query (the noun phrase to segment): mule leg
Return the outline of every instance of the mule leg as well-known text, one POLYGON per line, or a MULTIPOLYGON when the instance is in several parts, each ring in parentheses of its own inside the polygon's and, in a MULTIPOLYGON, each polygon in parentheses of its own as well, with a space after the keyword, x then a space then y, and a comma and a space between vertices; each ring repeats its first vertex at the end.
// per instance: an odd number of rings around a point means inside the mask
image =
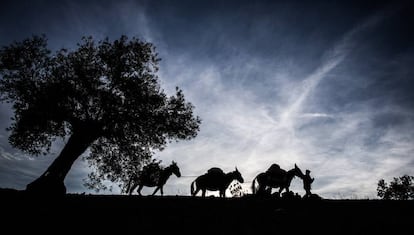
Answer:
POLYGON ((220 193, 220 197, 225 198, 225 189, 223 192, 221 189, 220 193))
POLYGON ((266 193, 266 186, 260 185, 259 186, 257 192, 258 195, 265 195, 266 193))
POLYGON ((160 188, 161 196, 163 196, 163 187, 161 186, 160 188))
POLYGON ((132 195, 133 191, 136 189, 137 185, 138 184, 134 182, 133 184, 132 182, 132 185, 129 189, 129 190, 128 194, 131 195, 132 195))
POLYGON ((131 186, 130 184, 127 188, 127 194, 130 195, 132 194, 134 187, 135 184, 133 182, 131 186))
POLYGON ((142 196, 141 191, 143 187, 143 185, 139 185, 138 190, 137 191, 140 196, 142 196))
POLYGON ((197 194, 200 190, 198 187, 193 194, 192 195, 192 196, 196 196, 197 194))
POLYGON ((159 186, 157 187, 156 188, 153 193, 152 195, 155 195, 160 188, 159 186))
POLYGON ((206 191, 205 189, 202 189, 202 197, 205 197, 206 191))

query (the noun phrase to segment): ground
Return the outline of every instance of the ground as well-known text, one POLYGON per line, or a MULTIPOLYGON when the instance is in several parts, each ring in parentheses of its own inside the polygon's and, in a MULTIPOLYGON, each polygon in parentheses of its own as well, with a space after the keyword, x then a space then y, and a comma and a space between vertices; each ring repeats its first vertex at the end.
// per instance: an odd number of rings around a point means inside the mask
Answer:
POLYGON ((68 194, 59 198, 53 197, 34 197, 18 191, 3 189, 0 193, 0 198, 2 217, 2 230, 18 234, 29 232, 33 234, 71 234, 75 233, 92 234, 232 234, 409 234, 414 220, 414 201, 354 200, 305 200, 295 199, 287 200, 271 198, 258 198, 250 195, 242 198, 208 198, 177 196, 164 196, 146 197, 119 195, 88 195, 68 194))

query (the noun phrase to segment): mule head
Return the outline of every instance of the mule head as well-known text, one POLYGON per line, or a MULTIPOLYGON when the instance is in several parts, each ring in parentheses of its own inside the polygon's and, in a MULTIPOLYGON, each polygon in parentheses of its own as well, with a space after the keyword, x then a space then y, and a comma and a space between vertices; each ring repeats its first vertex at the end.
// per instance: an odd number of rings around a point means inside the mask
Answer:
POLYGON ((244 181, 244 180, 241 174, 238 170, 236 166, 233 176, 234 174, 234 179, 240 182, 241 183, 245 182, 244 181))
POLYGON ((295 175, 301 178, 305 177, 304 176, 303 172, 301 170, 296 164, 295 162, 295 169, 294 167, 295 171, 295 175))
POLYGON ((172 172, 178 177, 181 177, 180 169, 179 168, 175 161, 172 161, 171 168, 172 172))

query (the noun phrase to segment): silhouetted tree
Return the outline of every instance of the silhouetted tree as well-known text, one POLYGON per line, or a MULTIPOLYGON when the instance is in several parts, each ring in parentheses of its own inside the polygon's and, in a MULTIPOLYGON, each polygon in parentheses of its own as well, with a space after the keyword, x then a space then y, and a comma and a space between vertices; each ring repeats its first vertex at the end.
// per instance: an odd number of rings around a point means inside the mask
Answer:
POLYGON ((377 190, 377 194, 380 198, 388 200, 390 199, 399 200, 403 200, 414 199, 414 183, 413 185, 414 176, 405 175, 398 178, 394 177, 393 181, 388 185, 384 180, 384 179, 379 180, 377 190))
POLYGON ((97 183, 105 178, 114 182, 127 182, 127 176, 138 169, 141 162, 150 159, 155 150, 162 150, 168 142, 181 139, 190 139, 196 136, 201 120, 193 115, 193 105, 185 101, 183 93, 178 87, 174 96, 167 96, 160 86, 156 74, 160 60, 153 45, 135 38, 128 39, 125 35, 114 41, 107 39, 97 42, 91 37, 84 37, 75 50, 62 49, 52 54, 47 48, 46 36, 34 36, 19 42, 14 42, 0 49, 0 93, 1 101, 11 103, 14 111, 14 121, 8 129, 12 132, 8 139, 13 146, 33 155, 48 154, 53 141, 60 137, 68 137, 66 144, 60 153, 49 167, 38 179, 27 185, 26 191, 45 193, 66 193, 64 179, 76 159, 90 147, 90 153, 85 157, 97 173, 91 175, 97 183))

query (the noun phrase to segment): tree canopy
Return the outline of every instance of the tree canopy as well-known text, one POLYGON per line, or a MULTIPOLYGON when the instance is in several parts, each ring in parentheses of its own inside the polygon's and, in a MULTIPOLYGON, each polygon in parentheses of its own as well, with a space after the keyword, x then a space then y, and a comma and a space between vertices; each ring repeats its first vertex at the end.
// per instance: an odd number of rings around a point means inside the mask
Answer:
POLYGON ((377 194, 381 199, 390 200, 390 199, 397 200, 403 200, 414 199, 414 186, 413 182, 414 180, 414 176, 404 175, 400 177, 395 177, 394 176, 393 181, 391 181, 388 186, 384 179, 379 180, 377 190, 377 194))
POLYGON ((95 171, 94 182, 106 179, 123 184, 129 174, 138 169, 143 162, 151 158, 155 150, 161 150, 172 140, 187 140, 196 137, 201 119, 193 114, 194 106, 185 100, 183 92, 177 87, 174 95, 168 96, 160 86, 157 74, 160 59, 153 44, 135 38, 129 39, 125 36, 111 42, 108 38, 97 42, 91 37, 84 37, 75 50, 61 49, 54 53, 47 49, 47 40, 45 36, 34 36, 19 42, 14 42, 0 49, 0 101, 12 103, 14 113, 13 122, 8 129, 11 133, 9 140, 12 146, 34 155, 47 154, 56 138, 68 138, 67 143, 59 155, 42 176, 27 186, 28 190, 39 191, 62 190, 63 181, 75 160, 89 148, 90 152, 86 158, 95 171))

